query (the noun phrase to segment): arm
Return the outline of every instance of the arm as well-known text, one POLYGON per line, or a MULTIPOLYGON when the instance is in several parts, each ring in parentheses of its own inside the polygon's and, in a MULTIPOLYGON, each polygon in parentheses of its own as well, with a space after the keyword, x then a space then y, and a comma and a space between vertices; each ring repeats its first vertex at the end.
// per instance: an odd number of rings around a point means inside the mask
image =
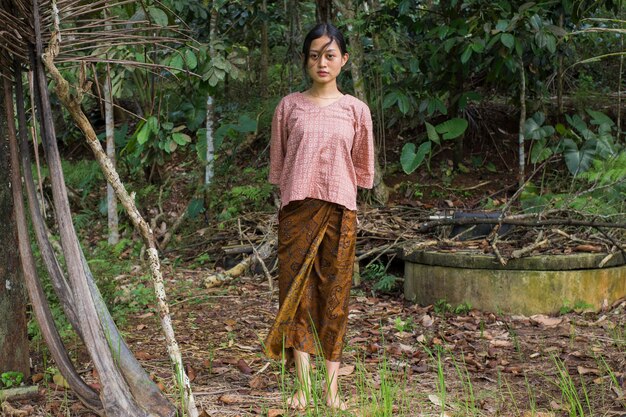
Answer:
POLYGON ((357 186, 364 188, 372 188, 374 179, 374 151, 373 128, 370 111, 368 107, 364 105, 358 121, 352 151, 352 159, 355 170, 357 182, 357 186))
POLYGON ((285 148, 284 143, 287 137, 284 118, 284 101, 281 100, 274 113, 271 129, 270 152, 269 182, 279 186, 283 167, 285 152, 285 148))

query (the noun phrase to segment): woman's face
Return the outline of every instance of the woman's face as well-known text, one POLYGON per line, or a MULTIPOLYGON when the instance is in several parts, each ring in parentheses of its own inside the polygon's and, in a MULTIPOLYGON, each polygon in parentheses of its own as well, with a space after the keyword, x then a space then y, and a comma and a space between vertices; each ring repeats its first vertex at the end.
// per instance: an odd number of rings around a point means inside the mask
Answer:
POLYGON ((323 36, 312 41, 307 59, 307 71, 313 82, 317 84, 326 84, 330 82, 334 82, 340 73, 341 69, 348 59, 348 54, 341 54, 341 49, 335 40, 330 43, 331 39, 327 36, 323 36))

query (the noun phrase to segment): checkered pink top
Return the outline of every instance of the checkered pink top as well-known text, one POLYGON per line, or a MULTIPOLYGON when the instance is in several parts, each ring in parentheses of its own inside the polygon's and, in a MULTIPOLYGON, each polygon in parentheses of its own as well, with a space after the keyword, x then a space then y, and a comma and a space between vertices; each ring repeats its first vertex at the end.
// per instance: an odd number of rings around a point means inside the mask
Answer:
POLYGON ((357 186, 370 189, 373 185, 374 167, 373 130, 370 111, 367 105, 353 96, 345 95, 328 106, 320 107, 309 100, 304 94, 297 92, 288 95, 282 99, 275 111, 272 126, 269 181, 280 186, 281 202, 283 207, 291 201, 304 199, 308 197, 336 203, 342 205, 351 210, 356 210, 357 186))

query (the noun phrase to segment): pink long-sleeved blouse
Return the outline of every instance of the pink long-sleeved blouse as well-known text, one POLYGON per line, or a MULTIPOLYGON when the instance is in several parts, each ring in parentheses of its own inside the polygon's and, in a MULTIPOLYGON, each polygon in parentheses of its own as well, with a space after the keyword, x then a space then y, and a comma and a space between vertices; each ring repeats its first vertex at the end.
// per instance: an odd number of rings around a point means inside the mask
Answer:
POLYGON ((309 197, 340 204, 351 210, 356 210, 357 186, 370 189, 373 185, 374 173, 374 153, 372 121, 370 111, 367 105, 351 95, 346 95, 329 105, 321 107, 312 102, 302 93, 297 92, 285 96, 276 108, 273 119, 270 149, 270 163, 269 182, 280 186, 282 206, 286 206, 290 201, 301 200, 309 197))

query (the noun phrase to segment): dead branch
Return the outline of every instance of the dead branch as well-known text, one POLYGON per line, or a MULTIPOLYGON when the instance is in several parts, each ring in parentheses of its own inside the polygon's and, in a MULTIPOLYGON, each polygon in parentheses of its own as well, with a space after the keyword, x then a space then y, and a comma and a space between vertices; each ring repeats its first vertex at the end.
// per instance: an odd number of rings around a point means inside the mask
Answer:
MULTIPOLYGON (((250 267, 256 258, 257 254, 248 256, 238 264, 232 268, 222 273, 213 274, 204 279, 204 284, 206 288, 211 288, 220 286, 244 274, 246 270, 250 267)), ((260 259, 267 258, 273 250, 277 242, 277 238, 270 238, 259 248, 257 252, 260 259)))
POLYGON ((78 93, 74 96, 69 93, 69 84, 63 77, 54 63, 54 58, 58 52, 58 44, 54 43, 54 36, 53 40, 43 57, 43 62, 55 81, 55 88, 57 95, 74 120, 77 125, 84 133, 85 137, 106 177, 126 211, 131 221, 142 237, 147 248, 150 270, 152 275, 162 327, 165 335, 168 352, 176 373, 176 381, 183 393, 182 397, 190 417, 197 417, 198 413, 188 377, 183 364, 181 352, 175 337, 165 293, 160 265, 159 255, 154 235, 148 224, 141 215, 132 198, 122 183, 116 170, 104 151, 89 120, 83 112, 80 103, 83 93, 89 87, 84 84, 78 85, 76 89, 78 93))
POLYGON ((533 221, 520 219, 513 217, 505 217, 501 219, 493 218, 465 217, 467 218, 459 218, 455 219, 451 218, 434 220, 424 223, 417 228, 417 232, 422 233, 428 232, 439 226, 452 225, 457 225, 494 224, 492 225, 505 224, 526 227, 565 226, 591 227, 596 228, 609 228, 626 229, 626 223, 603 222, 573 219, 538 219, 533 221))

